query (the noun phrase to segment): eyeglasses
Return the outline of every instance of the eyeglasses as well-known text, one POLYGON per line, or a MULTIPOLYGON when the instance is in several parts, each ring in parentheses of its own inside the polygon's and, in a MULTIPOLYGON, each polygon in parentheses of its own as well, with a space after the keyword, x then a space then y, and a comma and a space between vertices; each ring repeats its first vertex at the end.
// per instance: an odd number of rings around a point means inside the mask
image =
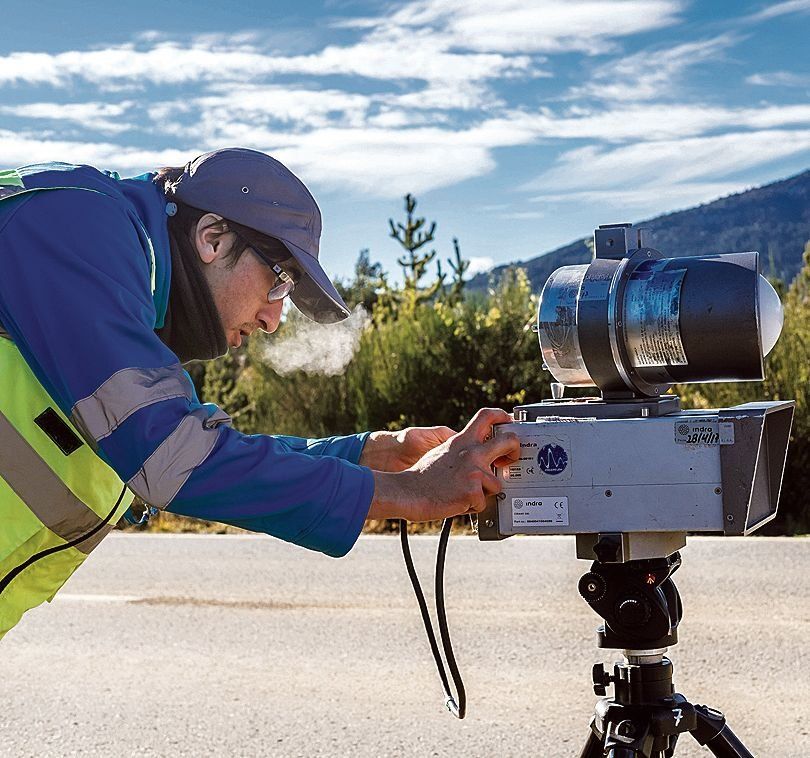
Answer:
POLYGON ((284 271, 278 264, 271 261, 259 250, 251 246, 250 248, 263 264, 269 266, 276 276, 276 281, 268 292, 267 297, 268 302, 272 303, 280 301, 289 296, 294 292, 296 282, 291 275, 284 271))
POLYGON ((268 302, 272 303, 282 300, 293 293, 295 288, 295 280, 288 274, 277 264, 272 264, 271 268, 276 275, 277 279, 276 283, 271 288, 268 292, 267 297, 268 302))

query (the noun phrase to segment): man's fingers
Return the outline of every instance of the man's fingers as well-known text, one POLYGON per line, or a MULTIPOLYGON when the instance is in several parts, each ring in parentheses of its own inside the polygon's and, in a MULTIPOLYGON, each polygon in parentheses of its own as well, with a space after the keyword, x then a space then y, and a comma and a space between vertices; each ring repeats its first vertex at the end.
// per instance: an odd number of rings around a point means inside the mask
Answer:
POLYGON ((480 486, 475 486, 467 496, 468 510, 478 512, 484 508, 486 503, 485 500, 484 489, 480 486))
POLYGON ((491 427, 497 424, 508 423, 514 421, 513 416, 502 409, 492 408, 485 408, 479 410, 465 427, 461 434, 473 435, 479 442, 483 442, 491 433, 491 427))
POLYGON ((443 442, 455 435, 457 432, 449 427, 443 426, 439 426, 435 427, 431 427, 430 429, 435 435, 439 439, 443 442))
POLYGON ((487 472, 482 479, 482 485, 485 495, 496 495, 502 491, 502 483, 500 479, 492 474, 487 472))
POLYGON ((483 444, 484 452, 486 456, 487 463, 492 464, 499 459, 505 459, 511 462, 517 461, 520 456, 520 442, 518 437, 513 433, 506 433, 497 435, 483 444))
POLYGON ((501 469, 509 466, 513 464, 517 459, 513 457, 504 456, 492 461, 491 465, 496 468, 501 469))

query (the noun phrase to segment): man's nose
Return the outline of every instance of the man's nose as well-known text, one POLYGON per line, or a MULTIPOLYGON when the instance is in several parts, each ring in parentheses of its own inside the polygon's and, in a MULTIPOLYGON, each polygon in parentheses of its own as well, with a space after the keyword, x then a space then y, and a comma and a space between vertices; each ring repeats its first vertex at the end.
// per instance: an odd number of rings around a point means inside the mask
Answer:
POLYGON ((259 324, 262 331, 269 333, 275 332, 279 325, 283 308, 283 301, 277 301, 263 305, 256 314, 256 319, 259 324))

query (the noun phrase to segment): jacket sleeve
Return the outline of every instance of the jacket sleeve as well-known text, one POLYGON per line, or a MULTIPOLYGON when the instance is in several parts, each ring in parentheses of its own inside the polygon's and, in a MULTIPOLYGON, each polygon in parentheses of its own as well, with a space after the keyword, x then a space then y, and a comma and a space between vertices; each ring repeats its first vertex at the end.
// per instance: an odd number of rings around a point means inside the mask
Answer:
POLYGON ((149 241, 135 213, 117 199, 85 190, 41 191, 6 215, 0 230, 0 319, 29 365, 61 410, 70 417, 85 439, 135 493, 152 505, 186 515, 225 522, 267 533, 334 556, 345 554, 356 541, 373 496, 373 474, 350 460, 363 448, 359 437, 354 442, 304 441, 266 435, 243 435, 229 426, 222 411, 198 402, 188 375, 154 332, 155 312, 150 289, 149 241))
POLYGON ((289 449, 315 456, 333 456, 358 464, 370 432, 364 432, 359 434, 343 436, 335 436, 324 438, 306 438, 284 435, 272 435, 277 439, 285 443, 289 449))

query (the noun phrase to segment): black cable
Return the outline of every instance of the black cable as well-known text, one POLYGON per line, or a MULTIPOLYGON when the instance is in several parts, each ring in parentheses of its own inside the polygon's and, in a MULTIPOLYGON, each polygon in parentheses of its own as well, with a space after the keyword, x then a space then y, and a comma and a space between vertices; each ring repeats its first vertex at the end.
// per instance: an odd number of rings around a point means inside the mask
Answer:
POLYGON ((452 715, 460 719, 465 718, 466 706, 466 695, 460 673, 454 657, 445 611, 443 578, 447 546, 452 525, 452 517, 444 520, 439 542, 436 565, 435 588, 437 616, 442 644, 445 655, 458 696, 457 700, 453 696, 439 649, 423 592, 413 562, 407 537, 407 522, 401 519, 399 523, 402 551, 409 577, 418 602, 423 622, 445 695, 445 705, 452 715))
POLYGON ((14 568, 0 580, 0 595, 4 591, 9 584, 25 569, 40 559, 52 554, 77 545, 93 536, 108 523, 117 509, 127 490, 126 484, 112 509, 102 521, 86 533, 62 545, 55 546, 39 552, 31 556, 25 561, 14 568))
POLYGON ((435 576, 435 597, 439 629, 446 661, 458 694, 457 712, 451 711, 460 719, 464 718, 466 707, 466 695, 463 683, 454 655, 446 615, 444 596, 444 568, 447 549, 453 518, 447 518, 444 523, 438 546, 435 576))

